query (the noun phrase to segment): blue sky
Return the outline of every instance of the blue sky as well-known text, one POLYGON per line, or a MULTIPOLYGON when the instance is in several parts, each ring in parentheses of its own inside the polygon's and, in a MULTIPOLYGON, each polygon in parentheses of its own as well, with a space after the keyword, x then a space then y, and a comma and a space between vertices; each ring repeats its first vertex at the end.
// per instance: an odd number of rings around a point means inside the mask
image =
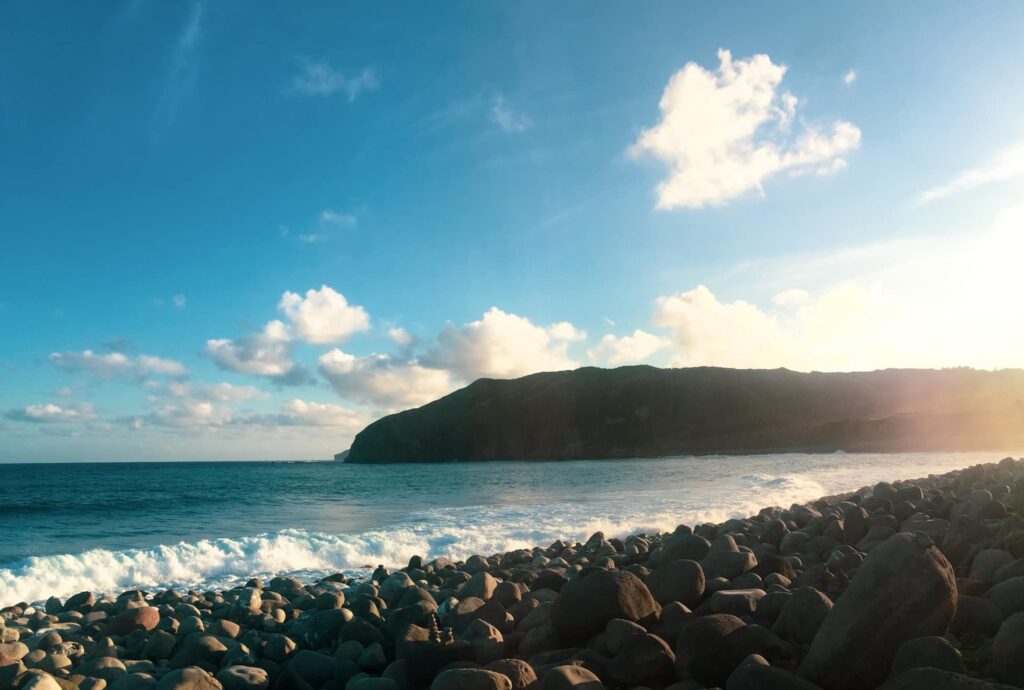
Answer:
POLYGON ((1019 258, 1024 252, 1024 55, 1019 50, 1024 4, 819 3, 809 6, 745 3, 718 6, 655 2, 632 5, 467 2, 439 4, 138 2, 116 4, 9 3, 0 13, 0 461, 321 458, 346 447, 355 431, 382 413, 423 403, 480 376, 508 377, 544 370, 637 363, 843 370, 898 366, 1022 367, 1019 258))

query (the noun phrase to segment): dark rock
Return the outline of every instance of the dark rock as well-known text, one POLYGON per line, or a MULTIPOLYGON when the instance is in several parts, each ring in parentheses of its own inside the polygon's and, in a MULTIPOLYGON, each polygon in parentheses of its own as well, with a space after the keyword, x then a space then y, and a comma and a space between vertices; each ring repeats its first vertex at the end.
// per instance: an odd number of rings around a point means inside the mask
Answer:
POLYGON ((1024 575, 1007 579, 993 586, 984 594, 984 598, 997 606, 1005 619, 1018 611, 1024 611, 1024 575))
POLYGON ((901 533, 892 537, 870 553, 847 589, 824 619, 800 668, 801 675, 831 690, 839 690, 873 687, 887 676, 896 648, 907 640, 928 635, 943 635, 954 617, 957 595, 952 566, 924 534, 901 533))
POLYGON ((726 683, 726 690, 821 690, 818 686, 806 680, 787 670, 774 666, 758 663, 741 663, 730 675, 726 683))
POLYGON ((877 690, 1013 690, 1012 687, 933 668, 915 668, 886 681, 877 690))
POLYGON ((951 629, 955 635, 977 635, 985 637, 994 637, 1002 622, 1002 614, 999 608, 993 603, 985 598, 973 596, 959 596, 954 620, 951 629))
POLYGON ((459 668, 446 670, 437 675, 430 686, 430 690, 512 690, 511 680, 503 674, 482 669, 459 668))
POLYGON ((583 667, 575 665, 561 665, 548 670, 541 679, 540 690, 604 690, 604 686, 597 675, 583 667))
POLYGON ((222 685, 225 690, 266 690, 269 686, 269 676, 264 669, 248 666, 235 665, 222 669, 216 674, 216 678, 222 685))
POLYGON ((705 580, 703 571, 699 563, 692 560, 680 559, 663 563, 648 575, 644 582, 655 600, 662 604, 677 601, 689 607, 695 606, 700 600, 704 592, 705 580))
POLYGON ((608 621, 614 618, 621 618, 632 621, 640 621, 656 614, 658 607, 650 592, 640 579, 625 571, 606 571, 602 570, 587 573, 568 583, 563 587, 554 603, 551 614, 551 622, 555 636, 565 644, 583 643, 591 636, 603 630, 608 621))
POLYGON ((895 677, 911 669, 929 667, 961 674, 965 671, 963 660, 960 652, 949 643, 944 637, 936 636, 927 636, 909 640, 903 643, 898 649, 890 670, 890 676, 895 677))
POLYGON ((658 687, 671 683, 675 676, 675 656, 665 641, 656 636, 648 634, 634 634, 627 637, 607 668, 610 679, 621 684, 638 685, 658 687))
POLYGON ((812 587, 802 587, 797 589, 786 599, 772 628, 774 632, 784 639, 798 644, 809 645, 834 604, 828 597, 812 587))
POLYGON ((690 676, 708 685, 724 685, 728 677, 738 663, 729 638, 735 631, 744 627, 745 623, 738 617, 726 614, 714 614, 694 619, 683 628, 679 636, 676 651, 676 664, 680 677, 690 676))
POLYGON ((992 650, 993 672, 998 679, 1017 686, 1024 686, 1024 612, 1018 612, 1007 618, 1002 624, 992 644, 992 650))
POLYGON ((208 672, 200 668, 194 666, 173 670, 164 675, 158 682, 156 688, 158 690, 223 690, 220 682, 208 672))
POLYGON ((520 659, 511 658, 509 659, 500 659, 492 662, 486 665, 484 669, 505 675, 510 679, 512 690, 525 690, 532 687, 537 681, 537 677, 533 669, 527 662, 520 659))

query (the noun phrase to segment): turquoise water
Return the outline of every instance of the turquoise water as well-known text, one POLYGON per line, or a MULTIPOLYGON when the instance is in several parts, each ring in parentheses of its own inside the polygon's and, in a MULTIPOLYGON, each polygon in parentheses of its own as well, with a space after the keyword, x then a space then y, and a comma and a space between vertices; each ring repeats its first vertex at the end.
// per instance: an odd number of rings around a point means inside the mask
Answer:
POLYGON ((404 565, 410 555, 462 557, 548 543, 558 538, 583 539, 598 528, 610 536, 749 515, 768 505, 784 505, 887 480, 917 477, 1002 458, 1006 453, 964 453, 719 456, 594 461, 357 465, 338 463, 143 463, 0 465, 0 606, 91 589, 104 592, 130 588, 229 586, 252 575, 293 573, 309 577, 336 571, 355 572, 373 564, 404 565))

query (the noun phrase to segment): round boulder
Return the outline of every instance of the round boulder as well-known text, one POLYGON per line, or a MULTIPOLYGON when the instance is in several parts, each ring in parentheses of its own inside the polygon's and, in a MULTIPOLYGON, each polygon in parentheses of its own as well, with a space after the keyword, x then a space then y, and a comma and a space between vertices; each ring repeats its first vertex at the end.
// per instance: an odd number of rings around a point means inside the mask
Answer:
POLYGON ((897 648, 907 640, 924 636, 945 634, 953 619, 958 598, 953 568, 945 557, 925 534, 898 533, 872 549, 848 587, 824 619, 799 670, 800 675, 830 690, 849 690, 876 686, 886 678, 897 648))
POLYGON ((898 649, 890 670, 890 676, 895 677, 911 669, 929 667, 961 674, 965 671, 963 660, 960 652, 949 643, 943 636, 926 636, 905 641, 898 649))
POLYGON ((694 607, 700 600, 704 593, 705 579, 703 571, 699 563, 693 560, 679 559, 664 563, 650 573, 644 581, 654 599, 662 605, 676 600, 688 607, 694 607))
POLYGON ((655 614, 659 608, 648 589, 640 579, 628 571, 593 570, 585 573, 563 586, 552 607, 551 622, 555 634, 561 642, 567 645, 585 643, 588 638, 602 631, 610 619, 617 618, 639 621, 655 614))
POLYGON ((1003 622, 993 642, 992 648, 993 670, 997 678, 1013 685, 1024 686, 1024 662, 1021 657, 1024 653, 1024 611, 1012 615, 1003 622))
POLYGON ((511 680, 503 674, 482 669, 465 668, 447 669, 437 675, 430 686, 430 690, 512 690, 511 680))

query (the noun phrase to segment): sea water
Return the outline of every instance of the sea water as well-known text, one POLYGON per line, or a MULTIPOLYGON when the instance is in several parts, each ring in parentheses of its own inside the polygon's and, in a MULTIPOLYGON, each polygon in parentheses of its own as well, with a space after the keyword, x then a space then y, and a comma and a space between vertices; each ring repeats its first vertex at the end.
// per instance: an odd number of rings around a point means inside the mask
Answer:
POLYGON ((310 580, 332 572, 360 573, 377 564, 403 567, 411 556, 462 558, 567 540, 583 540, 598 529, 610 536, 672 530, 675 526, 752 515, 765 506, 783 506, 888 480, 918 477, 1000 459, 1005 453, 846 454, 790 454, 578 461, 360 465, 331 462, 132 463, 0 465, 0 606, 83 591, 116 592, 132 588, 229 588, 253 576, 294 575, 310 580))

